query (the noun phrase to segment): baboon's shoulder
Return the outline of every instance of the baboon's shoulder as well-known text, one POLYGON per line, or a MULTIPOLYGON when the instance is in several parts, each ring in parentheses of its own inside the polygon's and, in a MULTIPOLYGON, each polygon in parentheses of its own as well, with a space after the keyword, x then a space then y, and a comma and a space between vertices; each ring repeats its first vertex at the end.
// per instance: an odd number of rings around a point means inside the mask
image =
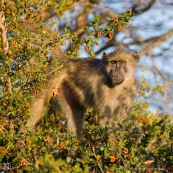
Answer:
POLYGON ((89 71, 91 74, 91 72, 95 72, 101 69, 102 67, 102 61, 99 59, 83 58, 79 58, 81 59, 69 60, 66 65, 66 70, 68 71, 75 72, 73 71, 84 72, 82 71, 86 72, 89 71))

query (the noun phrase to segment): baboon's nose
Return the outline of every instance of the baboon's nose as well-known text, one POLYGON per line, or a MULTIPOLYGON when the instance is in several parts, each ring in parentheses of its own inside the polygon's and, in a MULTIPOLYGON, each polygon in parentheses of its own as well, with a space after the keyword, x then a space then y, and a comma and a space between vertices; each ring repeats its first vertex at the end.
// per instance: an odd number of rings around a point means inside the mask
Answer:
POLYGON ((117 80, 119 77, 119 75, 116 74, 115 77, 117 80))

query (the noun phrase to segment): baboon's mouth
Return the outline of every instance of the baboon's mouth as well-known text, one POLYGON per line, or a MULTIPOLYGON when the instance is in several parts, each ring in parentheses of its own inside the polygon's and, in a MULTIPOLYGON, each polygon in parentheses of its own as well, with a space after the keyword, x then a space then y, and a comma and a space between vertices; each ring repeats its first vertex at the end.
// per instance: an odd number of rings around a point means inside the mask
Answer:
POLYGON ((124 79, 122 80, 116 80, 112 81, 112 82, 114 86, 119 85, 123 83, 124 79))

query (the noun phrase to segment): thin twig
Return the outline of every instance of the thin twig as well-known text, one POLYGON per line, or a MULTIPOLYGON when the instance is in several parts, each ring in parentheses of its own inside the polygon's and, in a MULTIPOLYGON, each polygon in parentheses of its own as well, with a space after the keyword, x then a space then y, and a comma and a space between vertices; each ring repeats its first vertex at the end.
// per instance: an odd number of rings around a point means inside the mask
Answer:
POLYGON ((36 155, 36 152, 35 151, 33 152, 35 164, 38 169, 39 167, 39 162, 36 155))
MULTIPOLYGON (((91 146, 93 154, 94 154, 94 155, 96 159, 95 148, 93 146, 91 146)), ((104 173, 104 172, 100 164, 101 163, 97 163, 102 173, 104 173)))

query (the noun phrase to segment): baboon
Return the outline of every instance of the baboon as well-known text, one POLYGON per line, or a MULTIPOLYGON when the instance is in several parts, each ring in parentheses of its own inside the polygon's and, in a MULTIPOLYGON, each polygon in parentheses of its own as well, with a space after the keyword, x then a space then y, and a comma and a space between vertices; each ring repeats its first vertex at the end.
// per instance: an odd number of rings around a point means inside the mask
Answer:
POLYGON ((30 120, 26 124, 27 127, 33 127, 36 123, 44 114, 47 111, 49 103, 51 97, 57 97, 57 107, 59 104, 64 112, 65 112, 69 128, 74 132, 74 134, 80 137, 82 131, 85 112, 86 108, 91 108, 97 112, 99 119, 99 123, 104 126, 105 125, 109 125, 115 120, 121 117, 126 118, 131 106, 132 100, 134 96, 136 88, 134 82, 135 82, 134 75, 139 57, 136 52, 130 53, 124 50, 116 50, 118 51, 109 54, 103 53, 102 59, 96 59, 84 58, 72 60, 70 58, 65 64, 60 77, 55 76, 57 75, 52 74, 49 78, 45 88, 43 90, 33 101, 31 109, 31 116, 30 120))

